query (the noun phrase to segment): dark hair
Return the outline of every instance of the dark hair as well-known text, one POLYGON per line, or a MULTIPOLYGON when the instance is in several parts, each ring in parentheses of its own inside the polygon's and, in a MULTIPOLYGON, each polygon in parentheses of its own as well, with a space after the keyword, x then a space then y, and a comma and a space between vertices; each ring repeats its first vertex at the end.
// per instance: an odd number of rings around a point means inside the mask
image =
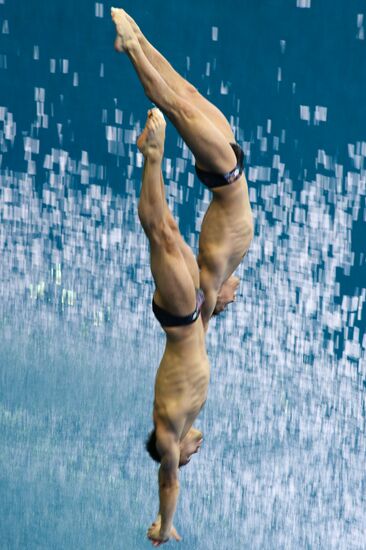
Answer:
POLYGON ((154 428, 150 433, 145 443, 145 447, 151 458, 158 463, 162 462, 161 461, 161 458, 156 447, 156 431, 154 428))

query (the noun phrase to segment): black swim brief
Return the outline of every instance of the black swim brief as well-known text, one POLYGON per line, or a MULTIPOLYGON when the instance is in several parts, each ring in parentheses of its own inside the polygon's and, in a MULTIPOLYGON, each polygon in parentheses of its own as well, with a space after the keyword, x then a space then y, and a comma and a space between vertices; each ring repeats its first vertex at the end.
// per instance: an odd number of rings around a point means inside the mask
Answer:
POLYGON ((218 174, 202 170, 196 166, 195 168, 197 176, 204 185, 211 189, 231 184, 239 178, 243 172, 244 158, 244 152, 238 144, 234 143, 229 143, 233 149, 237 159, 237 164, 234 169, 229 172, 225 174, 218 174))
POLYGON ((195 322, 198 318, 200 314, 201 309, 204 302, 204 292, 200 289, 196 289, 196 307, 194 311, 190 314, 186 316, 181 317, 173 315, 162 308, 156 304, 154 300, 152 302, 152 306, 153 312, 155 316, 159 322, 163 327, 170 327, 183 326, 191 324, 195 322))

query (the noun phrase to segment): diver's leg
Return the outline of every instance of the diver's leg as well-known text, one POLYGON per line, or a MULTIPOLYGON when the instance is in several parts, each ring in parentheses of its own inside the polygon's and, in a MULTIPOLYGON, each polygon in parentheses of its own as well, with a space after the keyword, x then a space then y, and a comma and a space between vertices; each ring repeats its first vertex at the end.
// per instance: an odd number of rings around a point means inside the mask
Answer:
MULTIPOLYGON (((198 289, 200 285, 200 275, 196 257, 195 257, 191 248, 185 241, 180 231, 177 223, 169 207, 165 197, 165 187, 162 170, 160 172, 160 179, 161 191, 164 202, 164 211, 163 216, 172 233, 178 247, 183 257, 196 289, 198 289)), ((142 173, 144 174, 146 169, 146 162, 142 173)))
MULTIPOLYGON (((168 224, 175 238, 177 244, 181 252, 191 276, 194 283, 195 288, 199 288, 200 284, 199 275, 199 270, 198 266, 197 261, 190 246, 186 243, 180 231, 177 223, 172 214, 166 201, 165 202, 165 216, 168 224)), ((161 171, 161 180, 162 192, 165 197, 165 190, 163 176, 161 171)))
POLYGON ((211 121, 223 134, 229 142, 235 142, 235 138, 230 125, 226 118, 220 110, 203 96, 199 92, 196 88, 178 73, 167 60, 147 39, 132 17, 126 13, 127 18, 131 25, 147 58, 171 89, 178 95, 188 100, 208 117, 211 121))
POLYGON ((232 170, 236 165, 237 160, 233 150, 225 137, 205 115, 187 100, 177 95, 167 84, 159 73, 147 59, 123 10, 112 9, 112 16, 117 28, 117 35, 115 46, 118 51, 125 51, 133 64, 139 78, 149 99, 161 108, 161 109, 170 119, 195 157, 197 164, 201 169, 221 173, 226 173, 232 170))
POLYGON ((150 243, 151 265, 151 270, 157 289, 154 298, 158 304, 173 314, 181 316, 189 315, 194 310, 196 303, 195 286, 166 215, 167 205, 160 181, 165 131, 165 122, 163 116, 157 109, 153 109, 149 114, 145 129, 138 140, 138 146, 145 158, 142 186, 138 209, 139 218, 150 243))

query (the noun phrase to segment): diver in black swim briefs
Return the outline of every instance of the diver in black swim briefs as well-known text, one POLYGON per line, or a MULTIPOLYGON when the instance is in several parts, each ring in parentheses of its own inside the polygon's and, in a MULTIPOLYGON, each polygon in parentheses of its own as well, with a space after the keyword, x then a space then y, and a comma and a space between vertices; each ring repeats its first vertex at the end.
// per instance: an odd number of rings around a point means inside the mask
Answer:
POLYGON ((224 174, 218 174, 210 172, 205 171, 201 169, 196 166, 196 173, 201 182, 205 184, 209 189, 213 189, 225 186, 235 182, 238 178, 239 179, 243 172, 244 158, 244 152, 238 144, 234 143, 230 143, 231 146, 235 154, 237 161, 237 163, 234 169, 224 174))
POLYGON ((161 168, 166 124, 162 114, 157 108, 149 111, 145 129, 136 143, 144 157, 143 178, 138 210, 140 220, 150 244, 151 271, 156 285, 153 302, 153 311, 166 334, 166 346, 156 376, 155 384, 153 418, 154 428, 149 437, 146 446, 151 458, 160 463, 159 476, 159 514, 147 533, 153 544, 158 546, 172 538, 181 540, 173 525, 173 521, 179 490, 179 468, 187 464, 202 444, 202 433, 192 426, 207 398, 210 370, 205 344, 205 334, 200 312, 204 298, 203 293, 199 288, 199 272, 197 263, 191 250, 183 239, 166 201, 161 168))
POLYGON ((196 321, 200 314, 201 309, 204 302, 204 292, 200 289, 196 289, 196 306, 194 310, 191 314, 184 316, 179 316, 173 315, 167 311, 157 305, 153 298, 152 304, 152 308, 155 316, 159 322, 163 327, 170 327, 185 326, 191 324, 196 321))
POLYGON ((233 274, 248 250, 253 234, 253 225, 247 185, 243 169, 243 152, 238 144, 227 120, 220 110, 200 94, 193 86, 177 73, 164 57, 150 44, 134 20, 124 10, 112 8, 112 17, 116 25, 117 34, 115 42, 115 49, 120 52, 125 52, 131 61, 149 99, 160 108, 173 124, 195 157, 197 176, 212 192, 212 199, 203 221, 200 234, 198 262, 200 270, 199 286, 204 291, 205 299, 201 312, 205 330, 213 313, 222 311, 228 303, 235 299, 235 294, 239 281, 233 274))

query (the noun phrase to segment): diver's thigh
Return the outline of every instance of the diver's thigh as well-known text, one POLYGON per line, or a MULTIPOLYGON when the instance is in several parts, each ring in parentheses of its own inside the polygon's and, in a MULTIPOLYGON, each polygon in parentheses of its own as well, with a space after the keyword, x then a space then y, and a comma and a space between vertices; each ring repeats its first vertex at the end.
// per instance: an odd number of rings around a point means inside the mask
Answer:
POLYGON ((177 130, 191 151, 195 158, 197 165, 203 170, 221 173, 225 173, 230 171, 235 167, 237 160, 234 152, 228 140, 218 128, 211 122, 210 118, 184 98, 176 97, 174 103, 166 114, 177 130))
POLYGON ((151 269, 157 290, 158 304, 166 309, 171 313, 183 316, 188 315, 194 310, 196 303, 195 287, 190 273, 183 256, 176 243, 173 248, 167 249, 167 247, 154 245, 150 247, 151 251, 151 269))

